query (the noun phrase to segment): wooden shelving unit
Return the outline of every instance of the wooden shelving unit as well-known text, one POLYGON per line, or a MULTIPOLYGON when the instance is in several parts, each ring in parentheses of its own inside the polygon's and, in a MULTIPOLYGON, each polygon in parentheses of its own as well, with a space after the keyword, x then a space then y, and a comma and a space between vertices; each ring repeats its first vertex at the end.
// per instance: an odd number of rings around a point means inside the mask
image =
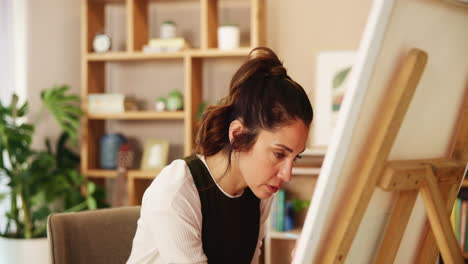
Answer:
MULTIPOLYGON (((183 123, 184 138, 183 142, 184 156, 192 153, 194 138, 196 131, 195 117, 202 99, 203 75, 203 62, 212 58, 239 58, 246 57, 252 48, 264 45, 265 34, 264 25, 265 0, 227 1, 236 5, 250 5, 250 45, 234 50, 219 50, 217 46, 218 8, 218 0, 173 0, 169 1, 129 0, 83 0, 81 12, 82 23, 81 28, 81 87, 82 108, 85 114, 82 120, 81 149, 81 172, 90 179, 100 184, 104 184, 105 180, 117 176, 116 170, 101 170, 98 163, 99 151, 99 140, 106 132, 106 122, 114 120, 143 121, 157 122, 161 121, 172 120, 183 123), (155 112, 146 110, 120 113, 87 113, 87 98, 90 93, 106 93, 105 87, 107 82, 106 69, 107 63, 129 63, 137 61, 150 61, 154 63, 165 63, 169 60, 178 63, 182 66, 183 72, 179 77, 184 80, 184 110, 176 112, 155 112), (144 45, 149 41, 149 4, 157 5, 161 2, 170 5, 179 3, 192 2, 200 5, 200 47, 169 53, 146 53, 142 51, 144 45), (106 5, 121 5, 125 11, 125 47, 123 51, 102 53, 94 53, 92 49, 92 42, 95 34, 106 28, 106 5)), ((143 193, 146 188, 157 175, 159 171, 144 171, 136 169, 128 172, 128 186, 129 202, 133 205, 140 204, 143 193)), ((183 8, 183 4, 177 7, 183 8)), ((137 94, 139 91, 131 91, 137 94)))
POLYGON ((468 187, 468 180, 466 177, 463 181, 462 186, 463 187, 468 187))
MULTIPOLYGON (((129 170, 127 173, 129 177, 131 177, 141 179, 154 179, 160 171, 160 170, 149 171, 141 170, 129 170)), ((117 176, 117 172, 114 170, 100 170, 96 169, 94 170, 88 170, 86 173, 89 178, 114 178, 117 176)))

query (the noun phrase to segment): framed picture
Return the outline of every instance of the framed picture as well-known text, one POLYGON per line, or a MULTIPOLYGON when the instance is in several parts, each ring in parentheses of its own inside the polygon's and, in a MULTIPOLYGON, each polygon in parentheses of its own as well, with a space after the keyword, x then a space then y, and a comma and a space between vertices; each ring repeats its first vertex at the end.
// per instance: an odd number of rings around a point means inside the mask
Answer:
POLYGON ((349 77, 355 57, 356 51, 329 51, 319 53, 317 57, 316 80, 314 111, 314 123, 313 145, 317 147, 324 147, 328 146, 330 138, 336 123, 337 118, 348 84, 349 77))
POLYGON ((167 141, 163 140, 150 139, 145 141, 144 146, 142 162, 141 167, 142 170, 155 170, 160 169, 166 165, 168 161, 168 152, 169 144, 167 141))

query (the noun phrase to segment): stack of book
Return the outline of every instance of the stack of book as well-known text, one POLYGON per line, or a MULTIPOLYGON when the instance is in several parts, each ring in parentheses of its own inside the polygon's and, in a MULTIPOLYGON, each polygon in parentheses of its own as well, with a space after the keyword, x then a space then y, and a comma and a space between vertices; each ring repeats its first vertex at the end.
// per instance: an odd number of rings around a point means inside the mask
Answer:
POLYGON ((467 224, 468 218, 468 190, 463 188, 460 192, 459 197, 457 198, 452 211, 451 217, 451 221, 454 232, 460 247, 463 252, 468 252, 468 222, 467 224))
POLYGON ((126 96, 122 94, 88 94, 88 113, 121 113, 127 111, 134 111, 138 110, 138 107, 136 99, 132 97, 126 96))
POLYGON ((271 224, 271 229, 277 231, 281 232, 293 230, 294 226, 294 211, 292 207, 292 203, 290 201, 286 201, 286 193, 284 189, 280 189, 276 195, 271 208, 270 220, 271 224))
POLYGON ((187 42, 184 38, 154 38, 149 40, 148 44, 143 47, 143 52, 150 53, 174 52, 181 51, 181 50, 189 48, 189 46, 187 42))

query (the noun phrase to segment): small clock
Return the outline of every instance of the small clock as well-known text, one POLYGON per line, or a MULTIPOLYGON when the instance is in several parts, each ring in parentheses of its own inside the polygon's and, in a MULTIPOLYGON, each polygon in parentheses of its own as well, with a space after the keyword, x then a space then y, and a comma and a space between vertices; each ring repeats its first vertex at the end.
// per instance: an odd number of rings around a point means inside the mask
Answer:
POLYGON ((100 53, 108 52, 110 50, 111 46, 111 37, 105 34, 96 34, 93 40, 93 48, 95 52, 100 53))

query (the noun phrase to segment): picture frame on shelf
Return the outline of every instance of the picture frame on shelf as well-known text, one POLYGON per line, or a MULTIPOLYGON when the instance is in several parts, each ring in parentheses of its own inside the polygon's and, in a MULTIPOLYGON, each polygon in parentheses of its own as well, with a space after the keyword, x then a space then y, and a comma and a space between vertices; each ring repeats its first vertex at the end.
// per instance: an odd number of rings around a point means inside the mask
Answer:
POLYGON ((141 170, 157 170, 162 168, 167 165, 168 159, 169 145, 168 141, 164 140, 156 139, 149 139, 144 142, 143 156, 141 163, 141 170))
POLYGON ((317 146, 321 147, 328 146, 329 141, 336 123, 339 111, 348 85, 350 73, 356 56, 356 52, 352 50, 344 50, 340 51, 328 51, 320 52, 317 57, 316 68, 316 81, 314 107, 314 119, 313 146, 317 146))

